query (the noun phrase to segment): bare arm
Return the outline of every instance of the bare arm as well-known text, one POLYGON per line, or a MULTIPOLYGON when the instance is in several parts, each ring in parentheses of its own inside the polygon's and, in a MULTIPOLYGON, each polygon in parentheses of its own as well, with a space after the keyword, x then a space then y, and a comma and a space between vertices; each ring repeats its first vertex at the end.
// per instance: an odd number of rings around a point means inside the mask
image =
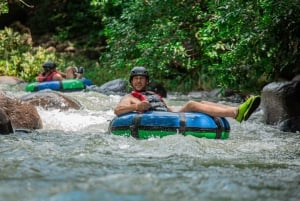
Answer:
POLYGON ((114 110, 114 113, 119 116, 119 115, 124 114, 130 112, 136 111, 141 112, 148 110, 150 107, 150 106, 149 102, 143 102, 134 97, 129 94, 122 98, 120 102, 116 107, 114 110))
POLYGON ((52 79, 56 81, 62 81, 63 79, 62 75, 58 73, 56 73, 53 77, 52 79))

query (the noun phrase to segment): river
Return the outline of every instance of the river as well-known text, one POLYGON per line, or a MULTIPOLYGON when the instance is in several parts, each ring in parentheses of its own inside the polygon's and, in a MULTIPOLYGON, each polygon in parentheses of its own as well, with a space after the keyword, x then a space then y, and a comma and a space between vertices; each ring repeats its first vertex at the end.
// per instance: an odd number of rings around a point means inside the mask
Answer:
MULTIPOLYGON (((230 139, 222 140, 213 140, 189 136, 185 137, 179 134, 161 138, 154 138, 143 140, 111 135, 107 133, 109 121, 114 117, 113 108, 120 101, 120 96, 114 95, 108 96, 95 92, 76 92, 66 94, 78 100, 85 106, 82 110, 59 111, 54 109, 46 110, 38 107, 38 111, 42 119, 44 128, 30 133, 17 132, 13 135, 0 135, 0 201, 103 201, 197 201, 201 200, 216 201, 222 200, 265 201, 295 201, 300 199, 300 133, 284 133, 271 126, 264 124, 262 109, 253 114, 247 122, 239 123, 232 119, 228 119, 231 126, 230 139)), ((0 88, 17 97, 27 94, 19 87, 11 87, 4 86, 0 88)), ((178 107, 184 103, 173 97, 165 99, 171 106, 178 107)), ((236 104, 228 102, 225 104, 236 104)))

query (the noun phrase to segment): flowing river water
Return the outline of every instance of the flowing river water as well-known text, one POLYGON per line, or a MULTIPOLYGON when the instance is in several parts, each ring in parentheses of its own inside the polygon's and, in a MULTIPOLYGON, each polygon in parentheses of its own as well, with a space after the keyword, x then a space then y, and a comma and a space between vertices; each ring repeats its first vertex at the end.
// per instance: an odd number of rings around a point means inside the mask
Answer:
MULTIPOLYGON (((300 200, 300 133, 285 133, 263 123, 263 112, 259 109, 247 122, 239 123, 232 119, 228 119, 231 126, 230 139, 222 140, 216 140, 184 136, 178 134, 162 138, 155 138, 144 140, 111 135, 107 131, 110 120, 114 117, 113 108, 119 101, 121 97, 116 95, 107 96, 96 92, 75 92, 66 94, 76 99, 85 107, 81 110, 75 110, 61 111, 53 109, 47 110, 38 107, 38 111, 42 119, 44 128, 30 133, 17 132, 10 135, 0 135, 0 201, 100 201, 165 201, 174 200, 189 201, 210 200, 217 201, 221 200, 252 201, 267 200, 274 201, 293 201, 300 200)), ((17 97, 25 95, 23 88, 2 87, 0 88, 17 97)), ((182 105, 183 101, 176 100, 176 96, 165 100, 172 106, 177 107, 182 105)), ((236 103, 227 102, 227 104, 235 105, 236 103)))

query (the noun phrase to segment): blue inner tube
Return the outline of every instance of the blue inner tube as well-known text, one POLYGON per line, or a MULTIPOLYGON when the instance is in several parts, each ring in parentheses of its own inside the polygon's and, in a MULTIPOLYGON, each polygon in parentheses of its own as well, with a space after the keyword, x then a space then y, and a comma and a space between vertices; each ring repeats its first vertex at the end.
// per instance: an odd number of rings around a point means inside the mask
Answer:
POLYGON ((73 91, 85 89, 87 85, 88 86, 93 85, 92 81, 88 79, 84 78, 80 79, 65 79, 61 81, 53 81, 39 82, 35 82, 27 84, 25 88, 25 91, 34 92, 34 91, 38 91, 46 89, 49 89, 59 91, 73 91))
POLYGON ((183 135, 191 135, 197 137, 203 137, 211 139, 227 139, 229 136, 230 127, 229 123, 226 118, 220 117, 212 117, 203 113, 195 112, 176 113, 175 112, 149 111, 144 113, 138 113, 134 112, 118 116, 114 118, 111 122, 109 126, 109 132, 116 135, 132 136, 138 139, 147 139, 151 137, 163 137, 169 135, 173 135, 179 133, 183 135))

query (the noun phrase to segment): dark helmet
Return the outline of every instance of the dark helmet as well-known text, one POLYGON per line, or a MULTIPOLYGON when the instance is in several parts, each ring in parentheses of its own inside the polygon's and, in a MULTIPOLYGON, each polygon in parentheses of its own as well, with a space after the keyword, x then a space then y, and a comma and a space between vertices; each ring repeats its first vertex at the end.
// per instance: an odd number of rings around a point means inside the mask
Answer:
POLYGON ((54 62, 50 61, 46 61, 43 65, 43 68, 49 70, 55 69, 56 68, 56 64, 54 62))
POLYGON ((149 80, 149 76, 148 72, 146 68, 141 66, 135 66, 137 67, 133 67, 130 74, 130 78, 129 80, 131 84, 131 82, 133 77, 136 76, 144 76, 148 79, 146 80, 149 80))

